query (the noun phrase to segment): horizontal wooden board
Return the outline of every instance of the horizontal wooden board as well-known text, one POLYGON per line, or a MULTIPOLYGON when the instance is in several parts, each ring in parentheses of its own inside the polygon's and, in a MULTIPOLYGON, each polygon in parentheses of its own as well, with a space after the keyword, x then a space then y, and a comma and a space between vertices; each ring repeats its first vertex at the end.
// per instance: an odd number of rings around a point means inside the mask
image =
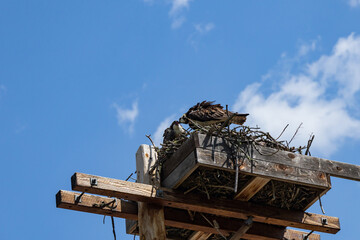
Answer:
POLYGON ((247 219, 248 216, 253 216, 255 221, 270 224, 293 227, 330 233, 335 233, 340 230, 339 219, 335 217, 325 216, 323 215, 282 209, 245 202, 233 200, 220 199, 214 200, 209 200, 190 195, 186 195, 167 189, 156 190, 153 186, 149 185, 96 176, 82 173, 75 173, 72 177, 72 190, 104 195, 136 201, 149 202, 171 207, 206 213, 219 215, 219 216, 236 218, 241 219, 247 219), (91 185, 90 178, 97 178, 97 185, 91 185), (326 218, 329 224, 323 224, 321 219, 326 218))
MULTIPOLYGON (((360 181, 360 166, 341 162, 334 161, 316 157, 283 151, 258 145, 254 146, 244 144, 243 150, 253 159, 275 163, 298 168, 323 172, 335 177, 343 178, 353 180, 360 181)), ((220 152, 229 153, 229 149, 231 148, 231 144, 222 138, 216 138, 216 137, 198 133, 193 133, 195 134, 190 138, 193 139, 195 147, 199 147, 220 152)))
MULTIPOLYGON (((324 173, 316 171, 303 169, 270 162, 254 160, 252 161, 244 157, 239 163, 239 173, 259 177, 271 179, 298 184, 324 190, 331 188, 330 180, 324 173)), ((199 148, 194 148, 196 149, 184 159, 182 159, 178 165, 162 182, 162 186, 169 188, 177 188, 196 168, 200 166, 230 171, 235 171, 233 162, 229 159, 229 155, 223 152, 215 152, 207 149, 199 148)), ((163 169, 166 169, 167 165, 163 165, 163 169)))
POLYGON ((188 176, 192 174, 195 169, 199 166, 196 159, 195 153, 193 150, 186 158, 181 161, 178 165, 161 183, 162 186, 168 188, 177 188, 188 176))
MULTIPOLYGON (((246 158, 239 161, 239 173, 248 174, 255 176, 274 179, 286 182, 289 182, 322 189, 326 189, 330 187, 329 185, 328 179, 324 173, 312 170, 306 170, 299 168, 266 161, 250 160, 246 158)), ((225 168, 229 168, 233 170, 233 166, 229 158, 228 154, 220 152, 214 152, 207 149, 197 148, 195 149, 198 163, 203 166, 216 167, 221 169, 225 168)))
MULTIPOLYGON (((138 216, 137 203, 125 201, 118 199, 116 208, 112 210, 106 207, 104 208, 94 207, 94 204, 98 205, 102 203, 107 203, 113 201, 113 198, 96 196, 87 194, 82 195, 81 202, 77 203, 75 201, 75 196, 81 194, 75 192, 60 190, 56 196, 56 201, 57 207, 67 209, 117 217, 137 220, 138 216)), ((180 228, 184 228, 196 231, 200 231, 201 230, 208 233, 218 234, 217 230, 210 226, 202 216, 196 213, 192 220, 186 210, 170 208, 165 208, 165 225, 180 228)), ((287 236, 290 234, 294 240, 302 240, 303 232, 292 230, 286 230, 282 227, 259 223, 254 223, 253 227, 249 229, 247 233, 242 237, 245 239, 270 240, 276 240, 281 239, 282 236, 287 236)), ((206 218, 217 221, 223 232, 226 236, 230 232, 235 232, 239 226, 243 225, 243 221, 238 219, 231 219, 205 214, 206 218)), ((136 221, 128 221, 129 224, 127 224, 128 234, 136 234, 134 225, 136 221)), ((313 234, 308 240, 318 240, 320 239, 318 234, 313 234)))

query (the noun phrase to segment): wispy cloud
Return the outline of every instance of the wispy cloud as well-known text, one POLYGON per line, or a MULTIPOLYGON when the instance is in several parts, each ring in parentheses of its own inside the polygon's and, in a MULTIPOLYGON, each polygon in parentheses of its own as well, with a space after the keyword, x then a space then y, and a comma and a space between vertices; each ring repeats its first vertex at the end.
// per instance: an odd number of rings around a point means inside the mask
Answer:
POLYGON ((345 38, 340 38, 334 47, 331 54, 322 56, 314 62, 303 64, 303 70, 295 73, 289 72, 282 74, 283 78, 271 93, 265 94, 262 89, 271 79, 247 86, 239 95, 234 105, 234 110, 241 112, 250 112, 249 124, 258 125, 264 130, 276 135, 280 133, 286 124, 291 124, 283 138, 289 140, 301 122, 303 122, 302 128, 296 138, 295 144, 306 144, 311 133, 315 133, 315 140, 312 148, 326 155, 335 152, 346 139, 360 139, 360 120, 354 116, 354 100, 358 95, 360 88, 360 37, 352 34, 345 38))
POLYGON ((189 7, 189 2, 192 0, 172 0, 171 3, 171 8, 169 12, 169 15, 172 20, 172 25, 170 26, 174 29, 181 27, 182 25, 186 20, 185 16, 184 15, 184 10, 188 9, 189 7))
POLYGON ((182 25, 186 20, 187 19, 183 16, 179 16, 172 19, 172 21, 171 28, 174 29, 180 28, 182 25))
POLYGON ((189 2, 192 0, 172 0, 171 3, 172 1, 172 6, 170 11, 169 14, 172 15, 178 14, 180 12, 185 8, 189 8, 189 2))
POLYGON ((172 115, 164 119, 159 125, 156 130, 154 134, 154 142, 156 146, 160 146, 160 142, 161 144, 163 139, 163 134, 166 128, 168 128, 174 120, 175 116, 175 114, 172 115))
POLYGON ((121 107, 117 104, 115 103, 112 104, 112 107, 115 108, 117 114, 116 115, 118 122, 119 125, 121 126, 131 134, 133 133, 134 129, 135 120, 139 114, 138 106, 138 102, 136 101, 134 101, 131 108, 130 109, 126 109, 121 107))
POLYGON ((0 98, 5 92, 6 94, 7 88, 5 86, 5 85, 0 84, 0 98))
POLYGON ((348 3, 351 7, 356 7, 360 6, 360 0, 349 0, 348 3))
POLYGON ((194 32, 189 36, 188 41, 193 48, 194 46, 194 49, 197 49, 200 41, 203 36, 211 31, 215 28, 215 24, 211 22, 204 24, 203 23, 197 24, 194 25, 194 32))
POLYGON ((19 134, 26 130, 27 126, 27 124, 22 123, 18 123, 17 125, 16 123, 15 133, 18 134, 19 134))
POLYGON ((298 57, 301 57, 306 55, 310 52, 315 50, 316 49, 318 44, 320 40, 320 37, 318 37, 318 38, 309 42, 302 43, 299 48, 298 51, 298 57))
POLYGON ((210 23, 204 24, 195 24, 194 26, 196 31, 200 34, 204 34, 212 30, 215 26, 211 21, 210 23))

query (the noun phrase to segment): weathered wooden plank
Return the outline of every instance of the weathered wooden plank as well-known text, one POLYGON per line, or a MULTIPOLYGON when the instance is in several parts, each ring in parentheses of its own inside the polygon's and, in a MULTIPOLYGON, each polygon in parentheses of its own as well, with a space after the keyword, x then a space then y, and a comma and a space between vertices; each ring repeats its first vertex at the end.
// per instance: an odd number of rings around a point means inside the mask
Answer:
POLYGON ((214 200, 203 199, 196 196, 186 195, 166 189, 157 190, 151 185, 122 181, 122 180, 107 178, 81 173, 75 173, 72 177, 72 188, 73 190, 121 198, 138 201, 153 203, 171 207, 212 214, 228 217, 243 219, 247 219, 247 216, 254 216, 254 221, 259 222, 284 226, 288 226, 329 233, 335 233, 340 230, 339 219, 335 217, 325 216, 323 215, 282 209, 245 202, 233 200, 220 199, 214 200), (90 179, 97 178, 97 185, 92 185, 90 179), (320 218, 326 218, 329 224, 323 224, 320 218))
MULTIPOLYGON (((240 173, 279 180, 281 181, 294 183, 317 188, 324 189, 329 188, 329 184, 328 179, 324 173, 316 171, 310 170, 306 170, 299 168, 271 162, 255 160, 250 160, 246 158, 240 162, 239 171, 240 173)), ((214 152, 207 149, 197 148, 195 149, 198 163, 202 166, 214 167, 223 169, 227 167, 234 171, 228 154, 220 152, 214 152)))
MULTIPOLYGON (((161 240, 166 240, 166 234, 164 212, 163 206, 154 203, 144 202, 138 202, 138 220, 140 236, 140 240, 152 239, 161 240)), ((159 179, 153 176, 149 173, 150 168, 154 165, 157 159, 156 153, 155 149, 151 146, 143 144, 139 148, 136 155, 137 182, 142 183, 148 184, 152 184, 159 187, 160 185, 159 179)))
POLYGON ((180 147, 170 158, 165 161, 166 167, 162 169, 162 179, 165 179, 173 170, 177 168, 177 167, 181 162, 181 160, 185 159, 195 148, 195 146, 194 137, 191 137, 191 138, 184 142, 180 147))
MULTIPOLYGON (((283 151, 257 145, 256 148, 244 144, 244 149, 252 159, 254 159, 276 163, 298 168, 323 172, 335 177, 343 178, 353 180, 360 181, 360 166, 346 163, 329 160, 321 158, 283 151)), ((195 133, 193 137, 195 146, 211 150, 222 152, 228 152, 231 147, 231 144, 222 138, 210 137, 206 135, 198 133, 195 133)))
MULTIPOLYGON (((288 240, 299 239, 299 234, 294 231, 287 230, 284 235, 284 240, 288 240)), ((313 239, 314 240, 320 240, 320 235, 312 233, 310 236, 308 236, 307 240, 313 239)), ((306 240, 303 238, 309 234, 310 233, 302 233, 300 239, 302 240, 306 240)))
POLYGON ((274 154, 274 149, 263 147, 259 147, 257 151, 253 151, 252 157, 255 159, 259 159, 265 161, 269 161, 290 166, 298 167, 303 169, 320 171, 331 175, 331 176, 353 180, 360 181, 360 166, 325 159, 309 156, 281 151, 274 154))
MULTIPOLYGON (((113 201, 113 198, 84 194, 81 198, 81 202, 75 203, 75 196, 80 193, 61 190, 56 194, 56 203, 57 207, 67 209, 117 217, 131 219, 131 221, 127 221, 126 232, 129 234, 139 234, 136 232, 137 224, 135 220, 138 220, 137 208, 137 204, 134 202, 125 201, 120 199, 117 200, 117 207, 112 210, 107 207, 102 208, 96 207, 94 204, 100 205, 102 203, 107 203, 113 201)), ((218 234, 217 230, 210 226, 207 222, 201 215, 196 214, 192 220, 186 210, 170 208, 165 207, 164 211, 165 215, 165 225, 178 228, 184 228, 196 231, 201 230, 210 234, 218 234)), ((283 227, 276 226, 254 222, 253 227, 249 229, 247 233, 242 237, 245 239, 270 240, 276 240, 280 239, 290 231, 292 238, 290 239, 298 240, 302 240, 302 234, 306 234, 304 232, 292 230, 287 230, 283 227)), ((228 235, 229 232, 235 232, 243 224, 244 220, 227 218, 206 214, 203 215, 211 220, 216 220, 221 228, 223 234, 228 235)), ((313 234, 308 240, 317 240, 317 234, 313 234)))
POLYGON ((85 212, 98 214, 111 216, 133 220, 138 220, 137 213, 138 209, 137 204, 131 203, 118 199, 116 202, 116 206, 113 210, 107 206, 102 208, 100 207, 102 203, 108 203, 114 200, 113 198, 97 196, 86 194, 81 195, 81 201, 77 203, 75 197, 80 195, 80 193, 73 192, 69 191, 60 190, 56 195, 56 207, 61 208, 85 212))
MULTIPOLYGON (((320 189, 327 189, 331 187, 330 180, 324 173, 310 170, 305 170, 300 168, 287 166, 286 165, 263 161, 243 159, 239 167, 239 173, 256 176, 258 177, 272 179, 299 184, 320 189)), ((233 163, 230 160, 228 154, 221 152, 215 152, 207 149, 197 148, 184 159, 180 163, 177 168, 172 171, 162 182, 162 186, 169 188, 176 188, 199 166, 222 169, 222 170, 235 171, 233 163)), ((166 169, 166 166, 162 167, 166 169)))
POLYGON ((186 180, 186 178, 192 174, 193 172, 198 166, 195 154, 195 152, 191 152, 169 175, 163 180, 162 179, 161 185, 164 187, 168 188, 172 188, 174 189, 181 185, 182 182, 186 180))
POLYGON ((198 232, 194 232, 188 239, 189 240, 207 240, 212 234, 213 233, 208 233, 202 232, 196 231, 198 232))
MULTIPOLYGON (((125 219, 126 231, 127 234, 138 235, 138 228, 137 230, 138 225, 138 221, 129 219, 125 219)), ((136 212, 136 216, 137 218, 137 214, 136 212)))
POLYGON ((248 181, 242 189, 240 189, 234 198, 234 199, 243 201, 247 201, 251 199, 254 195, 264 187, 270 180, 269 178, 255 177, 254 177, 248 181))

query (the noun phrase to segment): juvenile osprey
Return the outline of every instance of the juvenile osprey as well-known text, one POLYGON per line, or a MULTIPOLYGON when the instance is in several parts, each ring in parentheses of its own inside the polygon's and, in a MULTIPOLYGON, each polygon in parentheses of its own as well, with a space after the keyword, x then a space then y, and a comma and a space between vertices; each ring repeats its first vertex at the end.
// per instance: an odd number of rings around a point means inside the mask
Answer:
POLYGON ((184 114, 179 120, 179 122, 187 124, 192 125, 191 121, 201 126, 204 126, 218 123, 222 123, 226 121, 231 115, 236 114, 230 121, 230 123, 241 125, 246 121, 246 117, 250 114, 246 114, 232 113, 234 112, 224 110, 220 104, 214 104, 213 105, 214 101, 204 101, 197 104, 189 109, 187 113, 184 114))
POLYGON ((164 131, 163 138, 163 142, 170 141, 171 141, 177 138, 182 135, 182 134, 186 132, 184 128, 180 125, 178 121, 174 121, 169 128, 168 128, 164 131))

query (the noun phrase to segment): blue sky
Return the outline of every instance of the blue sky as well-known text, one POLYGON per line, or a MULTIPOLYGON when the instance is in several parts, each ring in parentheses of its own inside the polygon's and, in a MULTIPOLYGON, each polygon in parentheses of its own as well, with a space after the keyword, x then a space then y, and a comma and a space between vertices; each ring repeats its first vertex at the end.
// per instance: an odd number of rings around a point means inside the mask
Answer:
MULTIPOLYGON (((294 144, 305 144, 311 133, 316 134, 312 154, 317 156, 359 165, 360 123, 359 93, 360 87, 360 0, 308 1, 227 1, 197 0, 67 1, 41 1, 1 0, 0 5, 0 157, 2 165, 2 198, 0 222, 0 237, 4 239, 112 239, 110 219, 103 225, 101 216, 59 209, 55 208, 55 193, 60 189, 70 190, 70 176, 76 171, 121 179, 125 179, 135 168, 135 153, 140 144, 149 143, 144 134, 151 134, 158 143, 164 128, 191 106, 202 100, 214 100, 237 111, 251 113, 247 124, 259 126, 277 136, 286 124, 291 124, 283 138, 290 137, 301 122, 302 126, 294 144)), ((327 215, 340 217, 342 229, 337 235, 322 234, 322 239, 357 239, 360 233, 360 224, 356 216, 360 214, 360 183, 333 178, 333 189, 322 199, 327 215)), ((133 239, 126 235, 123 220, 116 219, 119 239, 133 239)), ((315 204, 309 211, 320 213, 319 205, 315 204)))

